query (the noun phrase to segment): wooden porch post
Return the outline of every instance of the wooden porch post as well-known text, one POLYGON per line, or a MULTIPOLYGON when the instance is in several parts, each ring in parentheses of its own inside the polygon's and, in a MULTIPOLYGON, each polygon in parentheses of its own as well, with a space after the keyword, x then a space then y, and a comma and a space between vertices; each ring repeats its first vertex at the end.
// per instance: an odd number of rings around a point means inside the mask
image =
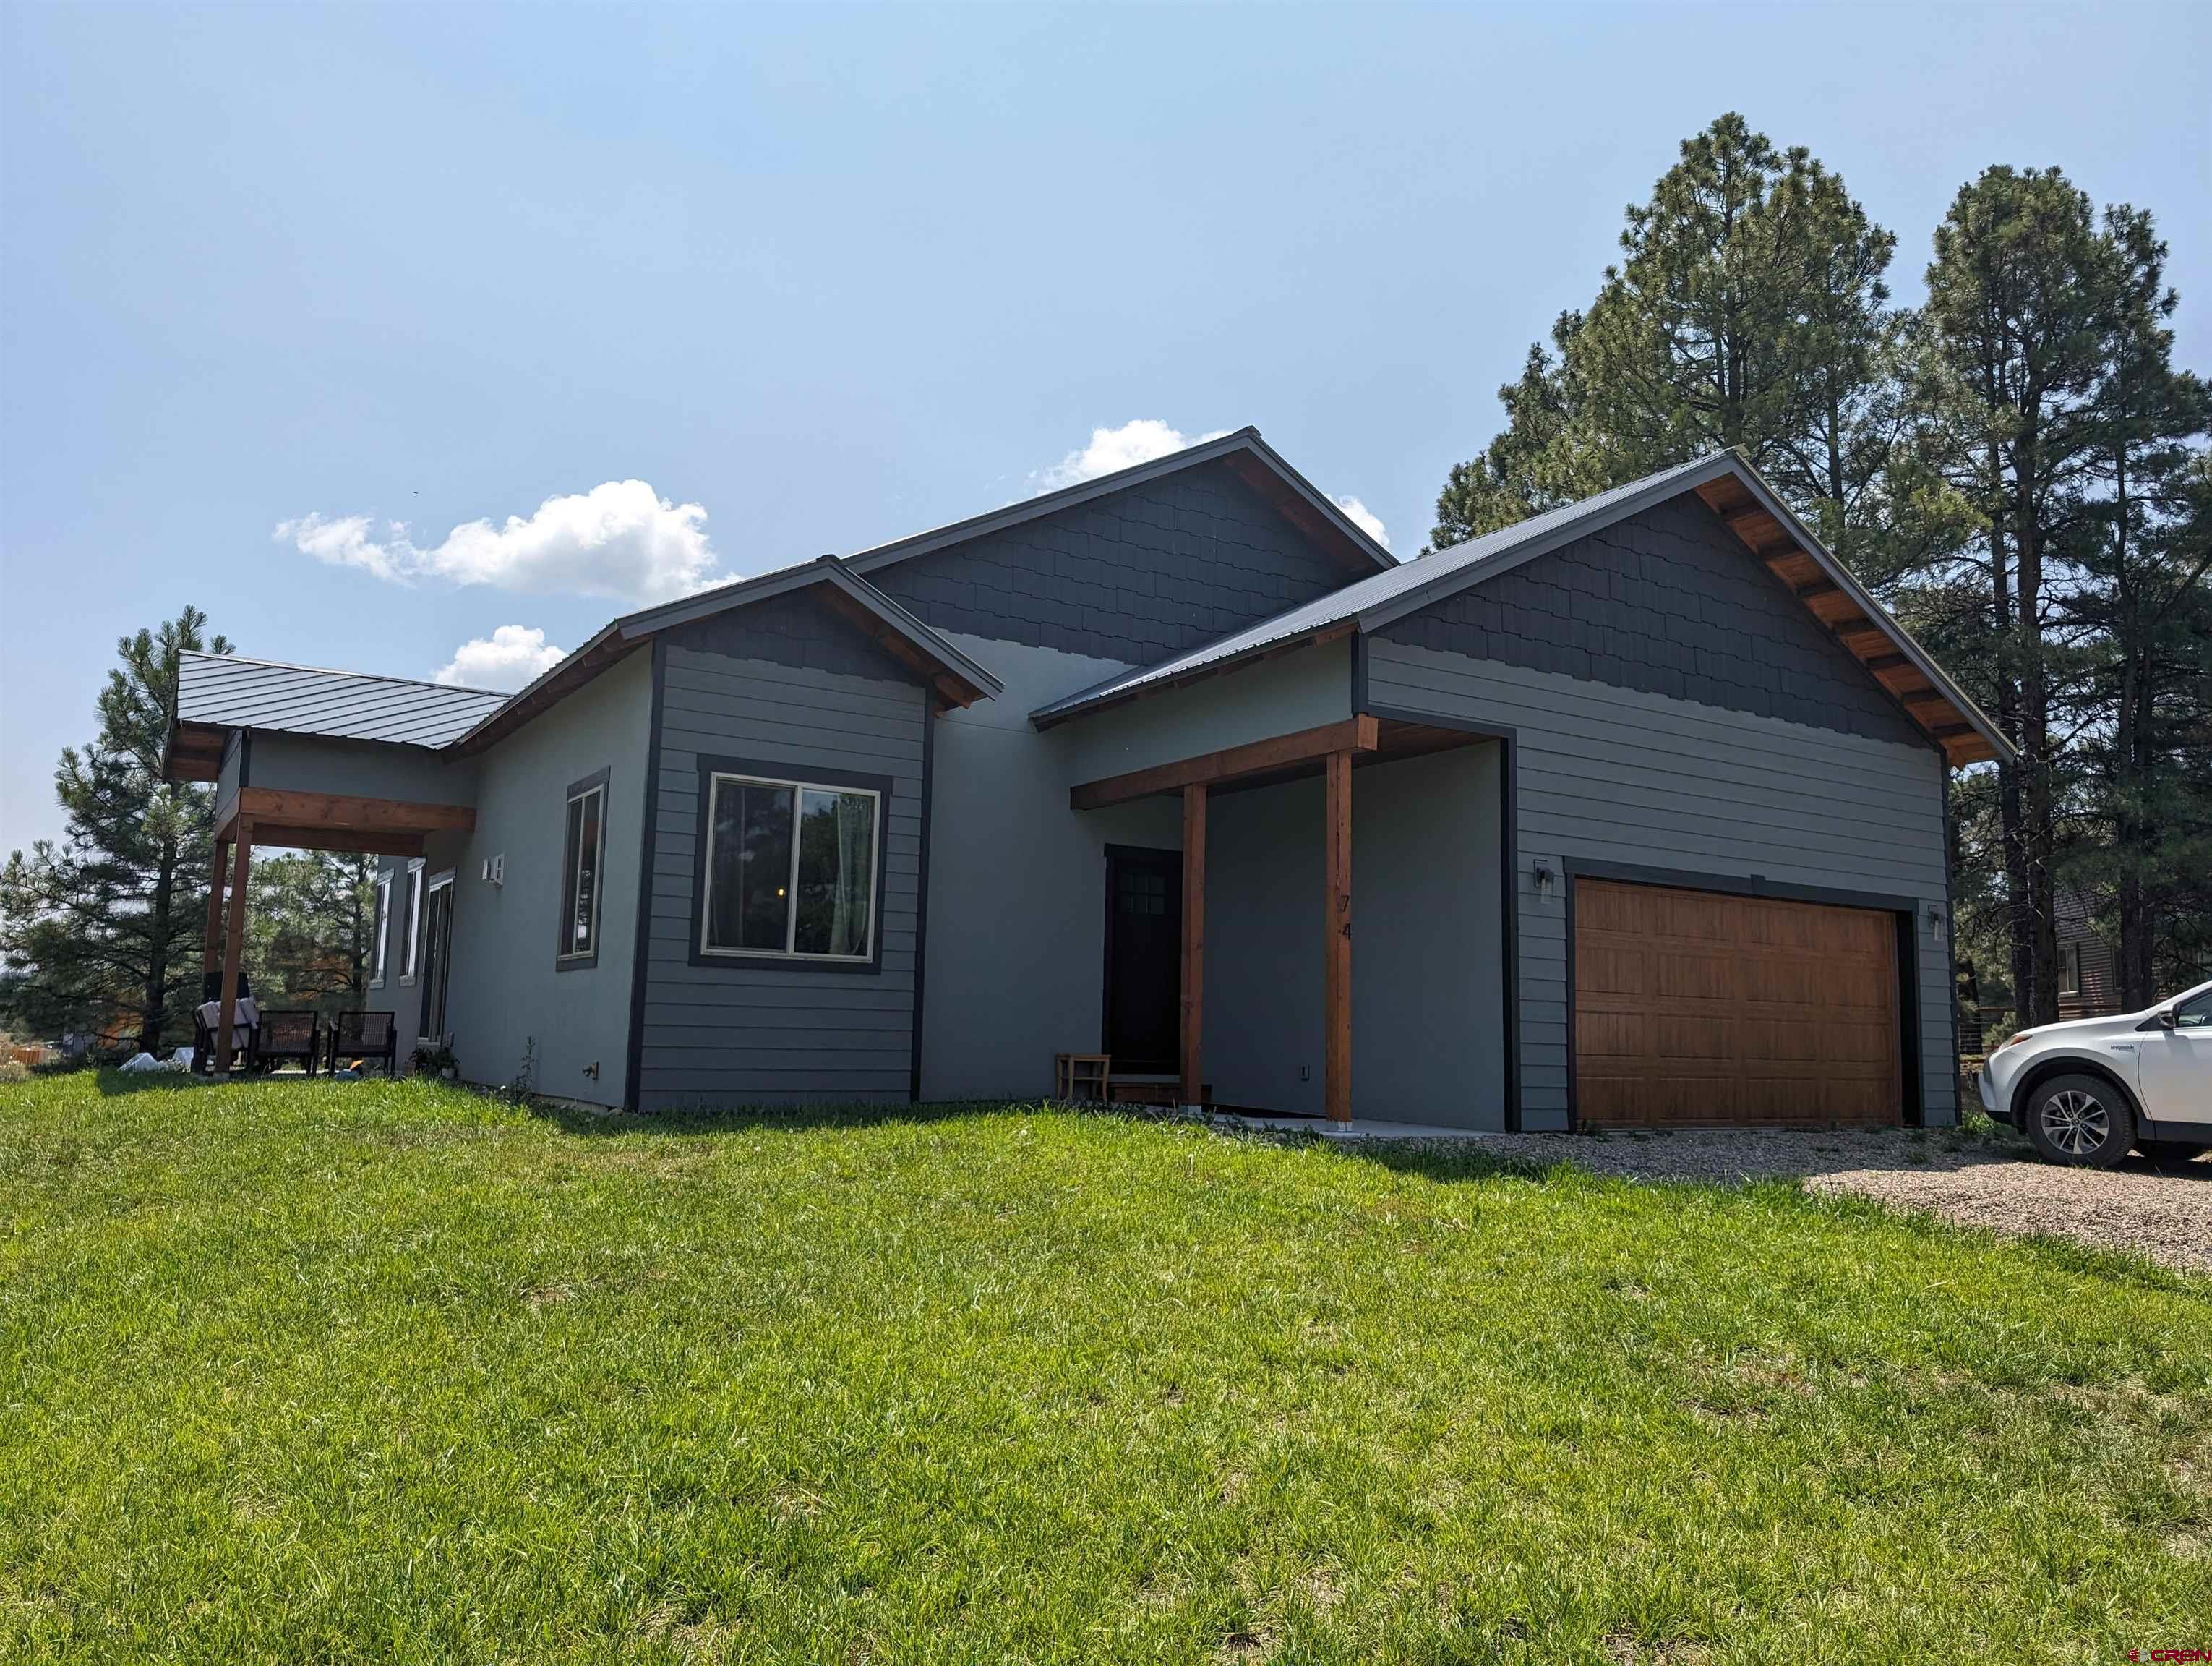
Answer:
POLYGON ((235 829, 234 861, 218 999, 220 1005, 215 1052, 215 1071, 219 1075, 228 1072, 231 1064, 237 982, 242 955, 242 934, 246 909, 253 824, 240 817, 235 829))
POLYGON ((224 889, 223 869, 230 851, 229 844, 218 839, 212 847, 206 922, 204 932, 203 983, 219 970, 224 927, 224 889))
POLYGON ((1325 1110, 1328 1119, 1347 1124, 1351 1120, 1352 966, 1351 915, 1351 814, 1352 752, 1340 750, 1328 757, 1325 824, 1326 912, 1325 920, 1325 1110))
POLYGON ((1194 1108, 1202 1103, 1202 1042, 1207 786, 1202 782, 1185 786, 1183 792, 1182 837, 1182 887, 1179 1071, 1179 1104, 1194 1108))

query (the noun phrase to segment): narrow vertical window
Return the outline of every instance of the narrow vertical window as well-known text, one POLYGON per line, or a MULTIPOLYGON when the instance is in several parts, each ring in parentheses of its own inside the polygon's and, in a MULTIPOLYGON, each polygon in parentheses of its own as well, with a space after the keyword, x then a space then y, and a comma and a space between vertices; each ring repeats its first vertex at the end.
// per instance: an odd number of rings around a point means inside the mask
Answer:
POLYGON ((601 873, 603 869, 606 772, 571 787, 566 801, 563 844, 562 907, 557 960, 572 964, 586 963, 596 957, 601 873))
POLYGON ((406 871, 406 888, 404 901, 402 975, 402 984, 413 984, 418 974, 420 960, 424 858, 411 859, 406 871))
POLYGON ((386 977, 387 947, 391 915, 392 875, 388 873, 380 875, 375 882, 372 932, 370 988, 382 988, 386 977))

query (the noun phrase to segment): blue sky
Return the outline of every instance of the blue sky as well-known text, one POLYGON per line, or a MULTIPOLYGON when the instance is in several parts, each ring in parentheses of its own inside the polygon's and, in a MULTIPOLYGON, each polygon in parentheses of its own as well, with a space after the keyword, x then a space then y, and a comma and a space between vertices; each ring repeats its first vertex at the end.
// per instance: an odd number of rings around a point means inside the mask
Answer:
MULTIPOLYGON (((1932 229, 1957 187, 1988 163, 2059 164, 2096 198, 2150 207, 2172 245, 2184 362, 2212 369, 2212 8, 1691 7, 716 9, 31 6, 0 10, 0 852, 60 828, 49 784, 58 749, 82 737, 117 635, 196 603, 248 654, 428 678, 457 662, 479 677, 517 675, 539 645, 572 648, 614 612, 677 587, 854 548, 1014 500, 1079 466, 1096 431, 1146 421, 1189 437, 1252 423, 1325 491, 1357 497, 1406 555, 1420 547, 1443 475, 1496 429, 1495 390, 1558 311, 1590 296, 1621 223, 1686 135, 1734 106, 1779 143, 1808 144, 1900 239, 1897 289, 1915 300, 1932 229)), ((1135 429, 1091 454, 1101 463, 1161 433, 1135 429)))

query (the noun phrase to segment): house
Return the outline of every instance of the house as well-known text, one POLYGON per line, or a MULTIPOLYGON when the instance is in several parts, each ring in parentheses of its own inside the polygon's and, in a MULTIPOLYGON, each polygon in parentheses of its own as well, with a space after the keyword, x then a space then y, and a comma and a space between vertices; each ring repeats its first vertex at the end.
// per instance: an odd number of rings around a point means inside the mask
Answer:
POLYGON ((2053 897, 2054 929, 2059 959, 2059 1017, 2062 1021, 2115 1014, 2120 1011, 2118 969, 2112 945, 2095 929, 2093 899, 2079 890, 2060 887, 2053 897))
POLYGON ((1161 459, 875 549, 795 566, 626 616, 514 696, 210 656, 184 657, 167 764, 172 778, 218 781, 218 874, 241 895, 253 844, 371 849, 380 855, 374 1006, 396 1010, 404 1035, 450 1038, 465 1079, 503 1084, 527 1068, 539 1091, 625 1109, 1035 1097, 1049 1091, 1057 1053, 1109 1053, 1116 1079, 1184 1104, 1496 1128, 1684 1123, 1948 1123, 1955 1119, 1945 769, 2006 751, 1992 724, 1734 454, 1709 457, 1447 550, 1396 562, 1248 429, 1161 459))

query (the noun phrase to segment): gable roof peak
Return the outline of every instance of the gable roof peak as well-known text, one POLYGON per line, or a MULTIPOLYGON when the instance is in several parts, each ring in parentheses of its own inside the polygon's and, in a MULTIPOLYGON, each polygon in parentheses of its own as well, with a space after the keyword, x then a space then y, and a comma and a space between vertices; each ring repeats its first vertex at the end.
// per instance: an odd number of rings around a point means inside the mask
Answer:
POLYGON ((1395 557, 1269 446, 1255 426, 1248 425, 1177 451, 952 523, 856 551, 845 558, 851 571, 863 574, 1054 514, 1075 506, 1208 464, 1224 460, 1299 529, 1358 573, 1390 570, 1399 564, 1395 557))

